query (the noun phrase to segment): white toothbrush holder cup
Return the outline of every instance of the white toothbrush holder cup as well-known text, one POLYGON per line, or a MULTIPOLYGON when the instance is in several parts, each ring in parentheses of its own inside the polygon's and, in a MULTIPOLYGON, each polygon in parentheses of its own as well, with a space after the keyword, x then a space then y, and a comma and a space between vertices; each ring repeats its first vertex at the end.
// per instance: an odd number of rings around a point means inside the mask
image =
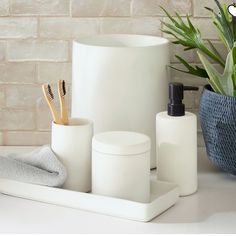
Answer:
POLYGON ((109 132, 98 134, 93 137, 92 146, 92 193, 102 195, 125 199, 138 202, 147 203, 150 201, 150 139, 145 135, 132 132, 120 132, 109 132))
POLYGON ((62 188, 82 192, 87 192, 91 191, 91 152, 92 146, 93 126, 93 122, 87 119, 77 118, 73 118, 69 120, 69 125, 61 125, 52 123, 52 128, 51 145, 53 152, 57 155, 60 160, 65 166, 67 170, 67 179, 62 188))

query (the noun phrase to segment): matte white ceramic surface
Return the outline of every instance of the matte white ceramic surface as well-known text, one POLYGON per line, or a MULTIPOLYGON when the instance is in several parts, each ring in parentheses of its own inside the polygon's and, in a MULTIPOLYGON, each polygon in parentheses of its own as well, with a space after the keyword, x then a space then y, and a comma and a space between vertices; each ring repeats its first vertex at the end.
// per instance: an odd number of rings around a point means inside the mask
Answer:
POLYGON ((155 117, 157 113, 166 109, 168 98, 168 83, 167 66, 169 63, 169 47, 168 40, 159 37, 139 35, 97 35, 79 39, 73 43, 73 59, 72 104, 72 117, 88 117, 94 121, 94 131, 97 133, 114 130, 122 130, 133 131, 143 133, 150 137, 152 142, 151 159, 151 166, 155 167, 156 163, 155 154, 155 117))
POLYGON ((89 193, 83 193, 74 191, 70 191, 62 189, 29 184, 5 179, 0 179, 0 192, 9 195, 52 204, 78 209, 99 213, 124 218, 139 221, 149 221, 163 212, 175 204, 179 197, 179 188, 174 184, 157 181, 151 181, 151 201, 147 204, 124 200, 116 198, 101 196, 89 193))
POLYGON ((157 115, 156 120, 157 144, 157 169, 158 179, 164 181, 169 181, 177 184, 180 188, 180 195, 184 196, 192 194, 197 191, 197 118, 195 114, 187 112, 185 116, 177 117, 168 116, 167 112, 162 112, 157 115))
POLYGON ((119 198, 146 203, 150 201, 150 139, 145 135, 132 132, 119 132, 108 132, 95 135, 93 138, 92 149, 93 147, 92 156, 92 193, 119 198))
POLYGON ((76 119, 69 119, 69 125, 59 125, 52 122, 52 130, 51 145, 52 149, 65 166, 67 169, 67 174, 68 176, 63 188, 77 191, 86 192, 91 191, 91 155, 92 143, 93 129, 93 125, 92 121, 85 119, 80 118, 76 119))
MULTIPOLYGON (((147 234, 218 234, 236 234, 236 229, 235 225, 236 219, 236 203, 235 205, 236 193, 235 182, 236 178, 224 172, 219 170, 208 160, 205 148, 198 148, 198 162, 199 172, 198 177, 200 186, 197 193, 188 197, 181 198, 176 205, 154 219, 149 223, 144 224, 139 222, 133 222, 106 215, 96 214, 90 212, 62 207, 52 204, 47 204, 16 197, 0 194, 0 223, 1 221, 0 233, 5 234, 24 234, 28 233, 53 234, 93 234, 140 234, 140 232, 147 234)), ((30 146, 0 146, 0 155, 12 153, 23 153, 31 151, 37 147, 30 146)), ((152 170, 151 174, 153 179, 156 179, 156 172, 152 170)))

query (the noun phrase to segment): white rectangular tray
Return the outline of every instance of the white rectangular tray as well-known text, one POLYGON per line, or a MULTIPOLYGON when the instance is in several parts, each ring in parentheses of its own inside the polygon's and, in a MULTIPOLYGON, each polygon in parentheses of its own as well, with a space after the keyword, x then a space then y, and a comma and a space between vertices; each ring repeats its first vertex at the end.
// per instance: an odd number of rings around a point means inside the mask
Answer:
POLYGON ((114 216, 133 220, 146 222, 156 217, 176 203, 179 197, 179 190, 176 185, 169 183, 151 180, 151 202, 146 204, 127 200, 103 196, 87 193, 78 192, 57 188, 48 187, 24 183, 6 179, 0 179, 0 192, 4 194, 27 199, 46 203, 68 207, 83 210, 114 216))

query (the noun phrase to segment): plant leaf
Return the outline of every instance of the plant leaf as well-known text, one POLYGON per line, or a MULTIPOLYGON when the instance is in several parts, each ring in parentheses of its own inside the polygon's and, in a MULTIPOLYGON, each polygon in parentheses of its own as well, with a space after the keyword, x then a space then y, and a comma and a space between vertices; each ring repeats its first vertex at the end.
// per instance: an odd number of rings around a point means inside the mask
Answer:
POLYGON ((185 50, 198 49, 223 67, 225 65, 224 61, 214 50, 212 51, 206 46, 202 38, 201 33, 198 28, 194 27, 188 15, 187 16, 187 20, 185 23, 182 17, 177 13, 176 14, 176 19, 169 14, 165 9, 161 7, 161 8, 165 13, 169 19, 171 23, 163 22, 162 23, 163 25, 162 32, 166 33, 173 36, 177 40, 173 43, 183 45, 185 48, 185 50))
POLYGON ((234 87, 236 87, 236 65, 234 65, 233 72, 233 77, 234 87))
POLYGON ((220 14, 216 14, 216 18, 221 26, 222 26, 223 31, 226 39, 227 39, 230 49, 232 49, 234 45, 234 35, 230 22, 226 19, 229 18, 225 15, 228 14, 228 11, 224 11, 224 10, 218 0, 215 0, 215 2, 218 7, 220 11, 220 14))
POLYGON ((184 67, 188 70, 184 70, 171 66, 170 66, 171 68, 176 70, 182 72, 196 76, 204 78, 208 78, 208 74, 207 74, 206 70, 203 69, 197 66, 194 67, 191 65, 189 63, 179 56, 176 55, 176 57, 180 62, 180 63, 184 65, 184 67))
POLYGON ((234 29, 236 29, 236 25, 234 21, 231 19, 233 19, 228 11, 227 6, 224 4, 222 7, 218 0, 214 0, 218 8, 220 13, 219 14, 215 12, 214 11, 213 9, 206 7, 205 8, 212 13, 212 16, 213 22, 217 29, 219 37, 228 49, 229 51, 233 48, 234 42, 235 41, 236 41, 235 33, 234 29))
POLYGON ((221 83, 223 88, 226 93, 226 95, 233 96, 234 96, 234 90, 233 77, 232 79, 233 73, 233 67, 234 69, 233 61, 232 50, 228 55, 226 60, 226 64, 224 72, 221 78, 221 83))
POLYGON ((199 52, 198 53, 199 57, 207 72, 209 77, 209 81, 213 87, 213 88, 215 91, 225 95, 232 96, 234 96, 234 91, 233 74, 233 70, 234 68, 232 51, 230 51, 227 56, 225 69, 223 74, 221 75, 213 66, 207 59, 206 57, 199 52))
POLYGON ((233 49, 232 50, 233 63, 235 66, 236 62, 236 42, 235 45, 233 49))
POLYGON ((208 74, 209 79, 208 80, 208 81, 212 87, 214 91, 221 94, 226 95, 226 94, 224 90, 220 81, 221 77, 220 73, 214 68, 208 60, 202 53, 198 52, 198 55, 202 63, 208 74))
POLYGON ((222 58, 220 59, 224 61, 224 59, 216 48, 210 40, 207 40, 207 41, 209 44, 213 52, 220 58, 222 58))

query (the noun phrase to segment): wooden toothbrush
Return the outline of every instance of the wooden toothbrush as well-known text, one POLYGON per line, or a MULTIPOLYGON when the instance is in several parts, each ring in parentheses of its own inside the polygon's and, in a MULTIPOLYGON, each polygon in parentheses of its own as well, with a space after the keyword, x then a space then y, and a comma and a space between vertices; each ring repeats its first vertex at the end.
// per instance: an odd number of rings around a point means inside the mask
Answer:
POLYGON ((58 92, 60 103, 61 119, 61 120, 64 125, 68 125, 69 121, 68 119, 68 115, 65 102, 66 89, 65 85, 65 81, 63 80, 59 80, 58 83, 58 92))
POLYGON ((48 104, 52 115, 53 117, 53 121, 57 124, 63 124, 63 122, 62 122, 60 117, 56 109, 56 107, 54 101, 54 95, 51 89, 51 86, 48 84, 43 84, 42 87, 43 93, 48 104))

